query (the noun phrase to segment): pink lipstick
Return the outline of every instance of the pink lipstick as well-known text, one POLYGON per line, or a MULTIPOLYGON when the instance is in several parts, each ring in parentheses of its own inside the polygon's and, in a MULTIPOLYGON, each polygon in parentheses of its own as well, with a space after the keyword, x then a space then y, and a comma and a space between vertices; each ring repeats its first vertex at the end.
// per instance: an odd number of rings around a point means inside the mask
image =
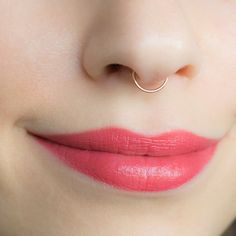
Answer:
POLYGON ((85 174, 93 179, 123 190, 143 192, 156 192, 165 191, 176 188, 186 183, 201 172, 214 155, 219 139, 211 139, 197 135, 187 131, 179 130, 169 132, 154 136, 135 133, 126 129, 114 128, 103 128, 77 134, 36 134, 29 132, 35 139, 36 141, 66 165, 81 173, 85 174))

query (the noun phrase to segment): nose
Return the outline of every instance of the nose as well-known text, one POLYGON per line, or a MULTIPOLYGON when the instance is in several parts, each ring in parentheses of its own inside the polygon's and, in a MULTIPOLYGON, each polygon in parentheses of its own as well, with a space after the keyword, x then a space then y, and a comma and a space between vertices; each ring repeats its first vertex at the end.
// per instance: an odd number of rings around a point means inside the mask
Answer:
MULTIPOLYGON (((85 45, 82 62, 85 70, 93 79, 98 80, 102 78, 108 79, 111 69, 123 69, 137 72, 136 73, 143 87, 162 83, 164 79, 169 78, 176 74, 186 78, 192 78, 198 70, 200 65, 199 55, 199 51, 189 24, 184 13, 182 8, 174 1, 158 1, 154 0, 146 1, 133 1, 109 0, 99 8, 99 12, 91 24, 89 36, 85 45)), ((129 80, 133 83, 132 79, 129 80)))

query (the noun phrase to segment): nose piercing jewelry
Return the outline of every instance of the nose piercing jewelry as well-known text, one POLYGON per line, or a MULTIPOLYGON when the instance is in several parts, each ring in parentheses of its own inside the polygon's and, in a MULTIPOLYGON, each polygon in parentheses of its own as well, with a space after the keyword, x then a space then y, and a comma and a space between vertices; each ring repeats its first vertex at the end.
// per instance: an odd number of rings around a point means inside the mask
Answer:
POLYGON ((164 88, 164 87, 166 84, 168 80, 168 77, 167 77, 161 86, 155 89, 149 89, 151 90, 143 88, 138 84, 138 83, 136 79, 136 76, 137 74, 133 69, 132 73, 132 77, 137 87, 141 90, 147 93, 153 93, 159 91, 164 88))

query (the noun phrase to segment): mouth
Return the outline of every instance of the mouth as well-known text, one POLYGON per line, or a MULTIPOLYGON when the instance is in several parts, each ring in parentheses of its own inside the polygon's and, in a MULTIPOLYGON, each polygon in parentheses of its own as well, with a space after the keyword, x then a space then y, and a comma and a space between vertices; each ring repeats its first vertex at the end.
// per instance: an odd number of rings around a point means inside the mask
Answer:
POLYGON ((147 192, 158 192, 165 191, 177 188, 185 184, 203 171, 205 166, 210 162, 215 152, 219 139, 211 139, 197 135, 185 130, 177 130, 153 136, 142 135, 122 128, 110 127, 112 128, 105 128, 84 132, 77 134, 37 134, 28 132, 37 142, 40 145, 47 150, 68 167, 85 175, 96 181, 102 182, 115 188, 128 191, 147 192))

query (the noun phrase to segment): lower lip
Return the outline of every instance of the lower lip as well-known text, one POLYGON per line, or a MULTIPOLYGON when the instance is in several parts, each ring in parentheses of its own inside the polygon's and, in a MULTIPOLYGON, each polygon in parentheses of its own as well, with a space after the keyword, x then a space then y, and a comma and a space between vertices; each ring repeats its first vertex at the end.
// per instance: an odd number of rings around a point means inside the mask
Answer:
POLYGON ((200 173, 209 162, 213 156, 217 146, 217 143, 203 150, 182 155, 170 156, 164 157, 130 156, 119 154, 104 152, 92 151, 73 148, 55 143, 37 136, 33 136, 41 145, 52 153, 67 166, 94 179, 119 189, 130 191, 147 192, 160 192, 178 188, 188 182, 200 173))

